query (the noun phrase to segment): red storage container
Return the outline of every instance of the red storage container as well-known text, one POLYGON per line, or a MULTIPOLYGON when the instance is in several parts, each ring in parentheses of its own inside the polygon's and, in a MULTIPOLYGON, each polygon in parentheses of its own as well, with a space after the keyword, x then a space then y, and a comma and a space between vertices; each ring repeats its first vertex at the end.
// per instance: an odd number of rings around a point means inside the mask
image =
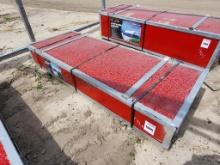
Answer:
POLYGON ((101 33, 104 38, 119 43, 140 49, 144 48, 145 52, 122 46, 106 41, 92 38, 80 35, 74 32, 62 35, 30 45, 29 48, 32 52, 34 60, 41 66, 81 91, 107 108, 116 115, 144 134, 148 135, 160 143, 166 148, 169 148, 173 136, 177 133, 189 111, 191 106, 201 87, 209 71, 209 69, 219 53, 220 49, 219 19, 193 15, 177 14, 177 13, 153 11, 130 5, 119 5, 119 6, 107 9, 101 12, 101 33), (125 24, 128 28, 124 29, 125 24))
MULTIPOLYGON (((154 11, 148 10, 138 7, 132 6, 128 6, 128 5, 123 8, 117 10, 117 6, 115 10, 111 10, 107 9, 103 11, 100 13, 101 23, 101 34, 103 38, 108 39, 115 42, 133 47, 140 49, 142 49, 144 41, 145 23, 146 20, 148 20, 161 12, 157 11, 154 11)), ((110 8, 113 9, 115 8, 110 8)))

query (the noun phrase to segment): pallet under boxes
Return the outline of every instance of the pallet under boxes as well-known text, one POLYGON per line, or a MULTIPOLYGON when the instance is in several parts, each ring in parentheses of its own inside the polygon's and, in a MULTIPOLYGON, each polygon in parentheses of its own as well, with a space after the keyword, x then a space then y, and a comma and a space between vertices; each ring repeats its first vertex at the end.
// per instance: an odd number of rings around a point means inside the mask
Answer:
POLYGON ((128 123, 133 127, 156 140, 166 148, 169 148, 173 137, 178 131, 189 110, 192 103, 198 93, 205 78, 209 70, 201 67, 178 61, 169 57, 155 55, 138 51, 109 42, 96 39, 74 32, 71 32, 39 42, 35 43, 29 46, 30 51, 32 52, 33 58, 42 68, 46 69, 53 75, 62 79, 66 82, 78 89, 107 108, 116 115, 128 123))

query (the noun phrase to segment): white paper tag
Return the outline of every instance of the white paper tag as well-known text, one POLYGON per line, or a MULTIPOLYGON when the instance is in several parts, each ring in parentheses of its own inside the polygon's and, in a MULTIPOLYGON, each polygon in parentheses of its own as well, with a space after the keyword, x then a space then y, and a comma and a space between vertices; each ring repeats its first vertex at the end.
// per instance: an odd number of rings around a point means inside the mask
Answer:
POLYGON ((149 133, 149 134, 154 135, 156 128, 156 126, 152 124, 147 121, 145 121, 144 126, 144 130, 149 133))
POLYGON ((201 46, 203 48, 204 48, 208 49, 211 43, 211 40, 207 39, 203 39, 201 46))

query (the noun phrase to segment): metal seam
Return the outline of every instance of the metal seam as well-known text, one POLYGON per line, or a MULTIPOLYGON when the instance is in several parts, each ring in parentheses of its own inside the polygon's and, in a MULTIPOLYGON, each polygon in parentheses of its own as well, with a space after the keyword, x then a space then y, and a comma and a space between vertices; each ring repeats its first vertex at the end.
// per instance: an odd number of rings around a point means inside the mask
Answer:
POLYGON ((191 27, 189 29, 195 30, 198 26, 202 24, 205 20, 209 18, 208 16, 205 16, 203 17, 199 20, 191 27))
POLYGON ((147 81, 160 69, 168 62, 169 58, 166 58, 166 57, 158 63, 152 68, 151 69, 151 70, 146 73, 130 88, 125 92, 124 96, 129 98, 130 97, 146 82, 147 81))
POLYGON ((42 48, 43 52, 44 50, 45 52, 59 47, 65 45, 78 39, 80 39, 86 36, 82 35, 77 35, 79 36, 75 36, 64 38, 66 39, 61 40, 61 42, 58 41, 54 43, 49 45, 51 47, 44 48, 46 49, 42 48), (54 44, 56 45, 53 45, 54 44))
POLYGON ((159 15, 165 13, 169 11, 167 10, 163 11, 161 11, 153 15, 153 16, 146 20, 145 25, 146 23, 146 22, 159 15))
POLYGON ((119 46, 120 45, 116 45, 102 52, 97 54, 97 55, 94 56, 89 59, 88 59, 85 61, 79 64, 70 70, 78 69, 81 65, 82 65, 98 57, 102 55, 108 51, 113 49, 119 46))
POLYGON ((135 99, 134 100, 135 103, 139 101, 140 100, 145 96, 151 91, 162 81, 180 64, 180 62, 175 62, 171 68, 165 73, 154 83, 144 92, 142 92, 144 93, 140 95, 135 99))

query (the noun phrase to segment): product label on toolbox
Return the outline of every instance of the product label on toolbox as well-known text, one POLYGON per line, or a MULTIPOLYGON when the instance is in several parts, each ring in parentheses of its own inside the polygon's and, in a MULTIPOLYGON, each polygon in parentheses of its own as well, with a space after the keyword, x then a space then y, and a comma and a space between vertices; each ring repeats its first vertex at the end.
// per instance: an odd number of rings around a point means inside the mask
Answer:
POLYGON ((53 75, 56 77, 61 78, 59 79, 64 79, 62 77, 61 70, 58 65, 47 60, 46 62, 48 71, 53 75))
POLYGON ((203 48, 204 48, 208 49, 211 43, 211 40, 209 39, 203 39, 201 46, 203 48))
POLYGON ((154 135, 156 128, 156 126, 152 124, 147 121, 145 121, 144 126, 144 130, 149 133, 149 134, 154 135))
POLYGON ((111 23, 111 37, 115 39, 122 40, 126 42, 128 42, 132 44, 138 45, 140 44, 141 34, 141 24, 139 23, 134 22, 120 19, 118 18, 112 18, 110 19, 111 23))

